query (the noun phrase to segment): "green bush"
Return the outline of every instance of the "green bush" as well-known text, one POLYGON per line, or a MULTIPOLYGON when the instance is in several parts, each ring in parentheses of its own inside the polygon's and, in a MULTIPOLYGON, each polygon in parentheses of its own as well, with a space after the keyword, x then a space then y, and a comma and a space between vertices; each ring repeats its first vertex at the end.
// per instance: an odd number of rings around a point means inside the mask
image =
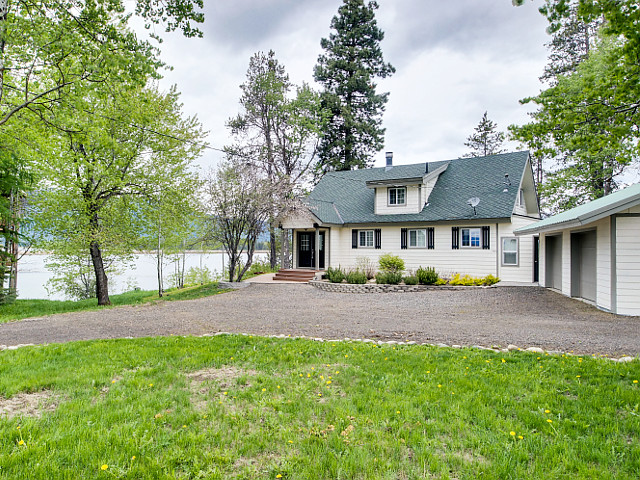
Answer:
POLYGON ((376 284, 386 284, 395 285, 399 284, 402 280, 402 274, 397 272, 381 272, 376 275, 376 284))
POLYGON ((347 273, 346 276, 347 283, 352 284, 363 284, 367 283, 367 277, 365 273, 361 271, 357 270, 354 270, 347 273))
POLYGON ((445 285, 449 282, 447 280, 442 278, 438 278, 434 285, 440 286, 441 285, 445 285))
POLYGON ((379 257, 379 265, 382 272, 389 273, 401 273, 405 270, 405 265, 404 261, 400 257, 396 255, 392 255, 390 252, 379 257))
POLYGON ((500 280, 499 278, 491 274, 490 274, 485 277, 484 278, 484 285, 492 285, 499 282, 500 280))
POLYGON ((417 285, 419 282, 418 277, 414 275, 410 275, 412 276, 407 276, 403 278, 404 283, 407 285, 417 285))
POLYGON ((345 275, 344 274, 340 268, 336 268, 328 267, 325 273, 327 279, 332 283, 340 283, 345 279, 345 275))
POLYGON ((420 284, 429 285, 437 284, 435 283, 439 280, 439 276, 433 267, 429 267, 425 268, 421 267, 417 269, 416 275, 420 284))

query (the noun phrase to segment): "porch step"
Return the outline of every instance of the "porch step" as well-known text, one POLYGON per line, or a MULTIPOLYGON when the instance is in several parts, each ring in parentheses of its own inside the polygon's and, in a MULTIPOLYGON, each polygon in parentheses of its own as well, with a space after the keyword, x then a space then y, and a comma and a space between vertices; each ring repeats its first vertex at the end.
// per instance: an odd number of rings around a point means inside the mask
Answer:
POLYGON ((313 270, 282 269, 274 275, 274 280, 290 281, 304 282, 308 282, 314 278, 317 272, 313 270))

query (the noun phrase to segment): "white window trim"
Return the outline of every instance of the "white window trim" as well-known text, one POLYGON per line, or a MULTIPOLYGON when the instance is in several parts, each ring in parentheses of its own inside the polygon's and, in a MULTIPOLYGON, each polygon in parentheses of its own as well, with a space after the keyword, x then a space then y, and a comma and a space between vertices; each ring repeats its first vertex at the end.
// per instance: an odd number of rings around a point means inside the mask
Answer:
POLYGON ((524 193, 523 189, 519 189, 518 200, 518 206, 524 207, 526 204, 525 205, 524 193))
MULTIPOLYGON (((399 207, 406 206, 407 204, 407 187, 388 187, 387 192, 387 206, 392 207, 399 207), (404 202, 402 203, 393 203, 390 202, 390 198, 391 194, 390 193, 392 189, 395 190, 404 190, 404 202)), ((396 193, 396 202, 397 202, 397 191, 396 193)))
POLYGON ((460 229, 460 248, 469 249, 478 249, 482 248, 482 227, 464 227, 460 229), (472 237, 471 232, 473 230, 478 230, 478 235, 479 243, 477 246, 471 245, 471 239, 472 237), (464 230, 469 230, 469 245, 464 245, 463 243, 464 233, 463 235, 464 230))
POLYGON ((519 266, 519 258, 520 260, 519 251, 519 237, 501 237, 501 265, 507 267, 515 267, 519 266), (512 251, 505 251, 504 244, 505 240, 516 240, 516 248, 515 252, 516 256, 516 263, 505 263, 505 253, 515 253, 512 251))
MULTIPOLYGON (((408 248, 417 249, 426 249, 428 245, 427 230, 428 229, 408 229, 407 234, 407 246, 408 248), (411 243, 411 232, 414 231, 422 231, 424 234, 424 246, 420 246, 416 245, 412 246, 411 243)), ((416 239, 417 241, 417 237, 416 235, 416 239)))
POLYGON ((358 230, 358 248, 371 248, 371 249, 375 248, 375 233, 373 229, 369 229, 365 230, 358 230), (370 246, 366 245, 367 232, 371 232, 371 235, 372 243, 370 246), (362 244, 361 241, 362 238, 361 233, 365 233, 365 244, 362 244))

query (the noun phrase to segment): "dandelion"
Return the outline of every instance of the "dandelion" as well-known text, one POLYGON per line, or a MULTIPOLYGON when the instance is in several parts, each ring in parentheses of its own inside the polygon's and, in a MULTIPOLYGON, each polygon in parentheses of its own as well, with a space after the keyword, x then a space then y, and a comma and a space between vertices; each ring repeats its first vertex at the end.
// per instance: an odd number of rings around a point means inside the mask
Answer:
POLYGON ((153 383, 149 383, 148 385, 149 387, 153 387, 153 383))
POLYGON ((19 440, 18 444, 19 446, 23 446, 25 444, 24 440, 20 439, 22 440, 19 440))
POLYGON ((330 385, 332 383, 331 380, 327 380, 326 383, 328 385, 330 385))
POLYGON ((576 375, 576 378, 581 378, 581 376, 580 375, 576 375))
MULTIPOLYGON (((16 427, 17 430, 20 430, 21 428, 20 424, 19 426, 16 427)), ((637 381, 634 382, 637 383, 637 381)))
POLYGON ((396 411, 396 414, 400 414, 400 411, 396 411))
POLYGON ((322 393, 318 393, 318 396, 321 397, 322 395, 322 393))
POLYGON ((280 389, 281 388, 280 385, 277 385, 277 389, 280 389))
POLYGON ((303 374, 301 373, 298 375, 301 377, 303 377, 303 374))
POLYGON ((104 464, 101 466, 101 470, 104 471, 108 469, 108 465, 106 464, 104 464))
POLYGON ((523 439, 523 436, 522 435, 518 435, 518 437, 517 438, 521 440, 523 439))
POLYGON ((431 372, 429 371, 425 372, 428 374, 431 372))
POLYGON ((135 455, 131 457, 131 460, 135 460, 136 458, 136 456, 135 455))
POLYGON ((289 439, 288 443, 293 444, 294 442, 290 440, 289 439))
POLYGON ((228 393, 226 390, 224 393, 223 391, 223 395, 226 395, 224 396, 228 395, 228 393))
POLYGON ((502 363, 506 363, 506 361, 503 357, 502 359, 502 363))
POLYGON ((262 388, 262 392, 265 392, 266 390, 266 388, 262 388))
POLYGON ((116 383, 116 380, 115 379, 111 381, 112 384, 116 383))
POLYGON ((311 376, 310 372, 309 374, 308 372, 307 377, 310 378, 311 376))
POLYGON ((551 419, 547 419, 548 424, 549 423, 553 423, 553 422, 551 419))
MULTIPOLYGON (((638 380, 633 380, 633 383, 636 384, 638 383, 638 380)), ((19 426, 18 428, 20 428, 19 426)))
POLYGON ((282 478, 282 476, 283 475, 280 474, 276 475, 276 478, 282 478))
POLYGON ((440 384, 438 384, 437 387, 440 388, 443 386, 440 384))
POLYGON ((345 358, 348 358, 348 356, 349 355, 345 354, 345 358))
POLYGON ((550 414, 550 410, 546 409, 545 410, 544 412, 548 414, 549 412, 550 414))
POLYGON ((183 429, 187 428, 187 425, 183 425, 182 427, 183 429))
POLYGON ((339 374, 341 372, 337 371, 336 370, 335 374, 339 374))
POLYGON ((510 435, 515 437, 516 436, 516 432, 514 431, 510 431, 510 435))

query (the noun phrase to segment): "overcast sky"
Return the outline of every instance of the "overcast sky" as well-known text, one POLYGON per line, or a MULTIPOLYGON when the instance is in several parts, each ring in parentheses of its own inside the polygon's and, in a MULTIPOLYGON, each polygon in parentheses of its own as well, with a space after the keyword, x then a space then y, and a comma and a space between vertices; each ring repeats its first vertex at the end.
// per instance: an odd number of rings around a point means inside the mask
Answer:
MULTIPOLYGON (((381 45, 385 60, 395 66, 396 74, 378 82, 380 92, 391 92, 382 123, 386 129, 385 148, 374 157, 376 166, 384 165, 384 151, 394 151, 394 165, 456 158, 467 152, 464 143, 485 112, 503 131, 509 124, 527 122, 527 107, 519 104, 519 99, 538 93, 542 87, 538 79, 546 62, 548 36, 545 32, 547 21, 537 10, 541 0, 528 1, 521 7, 513 7, 510 0, 380 0, 376 18, 385 35, 381 45)), ((321 51, 320 38, 329 36, 331 20, 341 4, 342 0, 207 0, 205 10, 204 39, 187 39, 178 34, 162 34, 164 41, 161 47, 163 60, 174 68, 161 83, 164 88, 177 83, 187 115, 197 115, 209 133, 208 141, 213 148, 221 148, 231 141, 224 123, 239 112, 240 85, 244 82, 249 59, 255 52, 273 49, 294 83, 308 82, 318 88, 313 82, 313 68, 321 51)), ((205 167, 213 165, 222 158, 222 153, 208 149, 199 163, 205 167)))

